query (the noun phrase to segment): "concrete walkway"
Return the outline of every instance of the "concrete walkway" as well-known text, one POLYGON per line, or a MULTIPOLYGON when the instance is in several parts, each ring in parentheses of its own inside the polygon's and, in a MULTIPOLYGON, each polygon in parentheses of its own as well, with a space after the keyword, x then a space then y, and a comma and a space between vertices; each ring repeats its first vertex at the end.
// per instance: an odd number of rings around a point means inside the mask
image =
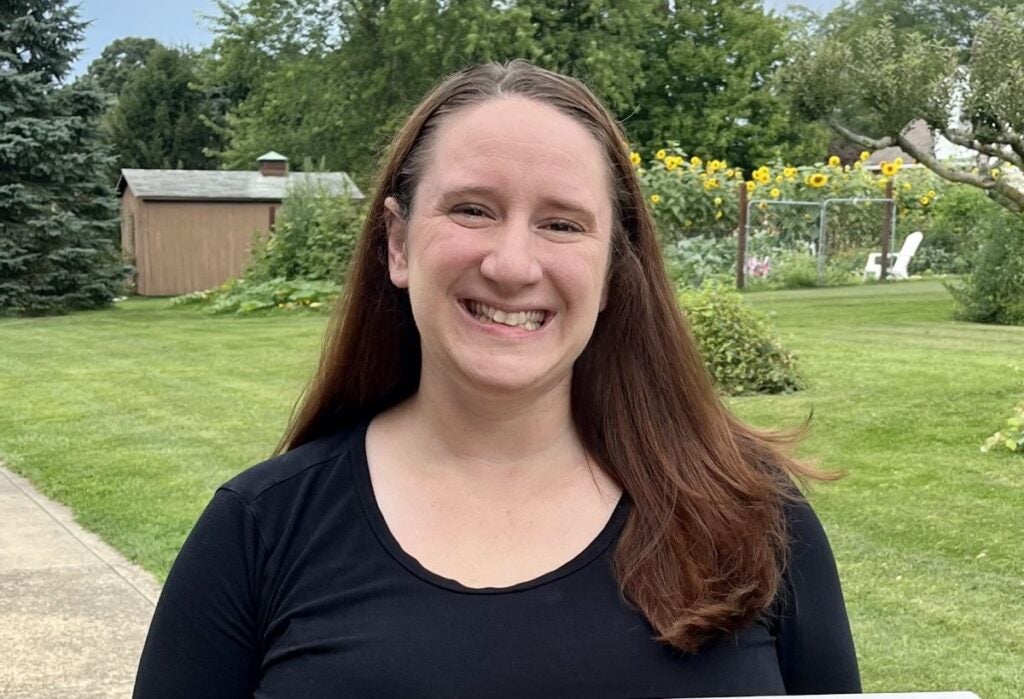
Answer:
POLYGON ((78 526, 67 508, 40 495, 28 482, 0 465, 0 686, 0 697, 24 699, 130 697, 140 652, 160 588, 152 576, 130 563, 97 537, 78 526))

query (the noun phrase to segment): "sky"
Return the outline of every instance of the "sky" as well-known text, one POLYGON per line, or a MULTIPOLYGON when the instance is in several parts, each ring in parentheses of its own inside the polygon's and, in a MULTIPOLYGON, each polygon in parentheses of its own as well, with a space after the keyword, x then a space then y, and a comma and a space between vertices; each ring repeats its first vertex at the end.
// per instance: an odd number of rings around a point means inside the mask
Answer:
MULTIPOLYGON (((197 48, 210 43, 210 32, 201 18, 202 14, 215 14, 214 0, 136 0, 129 4, 120 0, 79 0, 79 13, 81 18, 91 22, 85 33, 84 50, 72 70, 76 75, 82 73, 91 61, 96 58, 109 43, 116 39, 130 36, 154 38, 166 45, 180 46, 186 44, 197 48)), ((764 0, 767 8, 781 13, 789 4, 799 4, 819 12, 828 10, 836 6, 840 0, 764 0)))

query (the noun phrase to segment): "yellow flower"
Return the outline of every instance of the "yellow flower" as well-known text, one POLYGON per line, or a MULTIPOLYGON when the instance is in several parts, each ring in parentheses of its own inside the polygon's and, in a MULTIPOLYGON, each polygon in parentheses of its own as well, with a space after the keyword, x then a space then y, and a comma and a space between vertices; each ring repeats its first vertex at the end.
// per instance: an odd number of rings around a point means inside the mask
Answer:
POLYGON ((761 184, 766 184, 771 181, 772 177, 770 168, 763 166, 751 173, 754 180, 761 184))
POLYGON ((650 200, 652 204, 656 205, 660 203, 661 199, 660 195, 655 193, 650 196, 650 200))
POLYGON ((718 219, 719 219, 723 218, 724 214, 721 210, 717 210, 715 214, 716 221, 718 219))
POLYGON ((790 166, 788 166, 783 169, 783 175, 787 178, 791 179, 795 177, 797 173, 797 168, 790 166))
POLYGON ((919 198, 919 203, 923 206, 927 206, 931 201, 931 199, 927 196, 923 196, 919 198))
POLYGON ((806 183, 812 187, 817 188, 824 187, 828 182, 828 175, 821 173, 813 173, 806 178, 806 183))
POLYGON ((735 174, 735 170, 731 168, 730 168, 725 171, 726 178, 732 178, 735 174))
POLYGON ((720 197, 715 197, 713 200, 714 205, 717 206, 721 206, 724 200, 720 197))
POLYGON ((640 165, 642 161, 641 156, 636 152, 634 151, 630 153, 630 161, 632 165, 636 166, 640 165))
POLYGON ((703 161, 697 156, 695 155, 690 158, 690 163, 693 167, 698 168, 696 167, 701 167, 703 161))
POLYGON ((717 177, 708 177, 703 183, 704 189, 709 190, 714 189, 719 187, 719 182, 717 177))
POLYGON ((859 156, 859 160, 862 162, 865 161, 870 157, 870 153, 866 150, 861 152, 859 156))
POLYGON ((996 167, 991 169, 990 174, 993 179, 995 179, 999 177, 1001 173, 1000 168, 996 167))
POLYGON ((779 189, 777 188, 772 188, 769 193, 772 198, 777 199, 780 197, 781 193, 779 189))
POLYGON ((837 155, 833 155, 828 158, 828 165, 832 167, 837 167, 841 164, 841 160, 837 155))
POLYGON ((896 157, 893 162, 897 169, 898 170, 903 167, 904 162, 902 157, 896 157))
POLYGON ((891 177, 895 175, 899 168, 894 164, 887 161, 883 161, 880 165, 880 169, 883 175, 887 177, 891 177))
POLYGON ((748 192, 753 192, 755 191, 757 186, 755 182, 751 181, 747 181, 745 184, 746 188, 748 192))
MULTIPOLYGON (((973 167, 970 172, 974 175, 978 175, 979 174, 979 170, 977 167, 973 167)), ((273 240, 273 238, 270 239, 273 240)))
POLYGON ((778 175, 775 177, 775 181, 777 184, 781 184, 784 180, 784 179, 783 175, 778 175))
POLYGON ((889 181, 889 177, 880 177, 876 182, 876 186, 884 190, 889 181))
POLYGON ((909 191, 912 189, 912 185, 908 182, 904 182, 902 186, 903 190, 905 191, 909 191))
POLYGON ((687 229, 693 226, 693 222, 691 219, 687 219, 686 221, 685 219, 684 225, 687 229))
POLYGON ((659 149, 656 153, 655 155, 656 159, 660 160, 664 160, 665 159, 667 154, 665 150, 663 149, 659 149))
POLYGON ((926 196, 932 199, 934 199, 937 193, 933 190, 929 190, 926 194, 926 196))
POLYGON ((678 167, 678 163, 676 161, 673 157, 670 156, 664 160, 666 170, 670 171, 674 170, 678 167))

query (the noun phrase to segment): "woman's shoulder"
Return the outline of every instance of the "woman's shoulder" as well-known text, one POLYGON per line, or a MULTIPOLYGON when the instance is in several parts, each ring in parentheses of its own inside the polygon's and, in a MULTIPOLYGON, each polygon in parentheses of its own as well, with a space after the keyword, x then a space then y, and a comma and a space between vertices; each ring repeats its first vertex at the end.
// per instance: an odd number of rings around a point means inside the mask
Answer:
POLYGON ((304 490, 319 481, 346 476, 354 459, 364 452, 364 443, 367 421, 361 421, 268 459, 246 469, 222 485, 219 490, 229 491, 249 505, 270 497, 281 495, 290 498, 291 493, 304 490))

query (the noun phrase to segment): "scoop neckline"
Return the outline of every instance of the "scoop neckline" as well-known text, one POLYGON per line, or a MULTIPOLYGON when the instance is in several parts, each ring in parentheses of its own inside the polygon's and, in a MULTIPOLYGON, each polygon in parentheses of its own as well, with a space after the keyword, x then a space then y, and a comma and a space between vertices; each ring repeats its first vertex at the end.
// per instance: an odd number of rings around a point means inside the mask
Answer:
POLYGON ((404 550, 392 533, 379 507, 371 482, 366 446, 366 436, 371 419, 362 423, 356 436, 356 442, 352 461, 357 492, 367 521, 383 549, 408 572, 427 583, 456 593, 485 595, 506 594, 522 592, 549 584, 573 574, 591 563, 607 550, 620 534, 628 512, 627 496, 622 494, 604 527, 586 547, 572 558, 555 569, 534 578, 509 586, 476 588, 467 586, 457 580, 445 577, 426 568, 413 556, 404 550))

